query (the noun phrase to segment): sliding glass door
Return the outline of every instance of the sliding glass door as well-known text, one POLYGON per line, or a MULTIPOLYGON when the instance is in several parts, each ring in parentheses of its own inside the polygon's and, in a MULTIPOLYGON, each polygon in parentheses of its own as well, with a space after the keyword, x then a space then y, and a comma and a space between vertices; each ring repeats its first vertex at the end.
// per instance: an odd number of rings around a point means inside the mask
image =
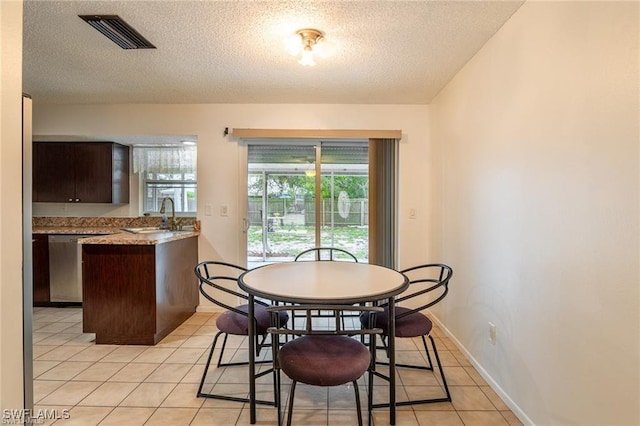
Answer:
POLYGON ((321 187, 320 208, 321 214, 319 246, 345 248, 357 257, 361 261, 365 261, 368 257, 368 193, 369 187, 368 164, 368 143, 350 146, 323 144, 321 148, 321 187))
POLYGON ((248 144, 247 207, 247 266, 253 267, 266 263, 292 260, 299 251, 314 247, 339 247, 350 251, 362 262, 367 262, 368 256, 368 142, 317 142, 309 144, 248 144))

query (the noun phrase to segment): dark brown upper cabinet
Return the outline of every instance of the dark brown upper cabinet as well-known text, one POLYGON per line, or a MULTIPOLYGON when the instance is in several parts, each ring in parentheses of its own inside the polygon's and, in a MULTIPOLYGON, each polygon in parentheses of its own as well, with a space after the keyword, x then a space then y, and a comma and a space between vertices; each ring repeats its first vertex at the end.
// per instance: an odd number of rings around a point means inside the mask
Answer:
POLYGON ((111 142, 33 142, 33 202, 89 203, 102 203, 123 204, 129 202, 129 147, 111 142))

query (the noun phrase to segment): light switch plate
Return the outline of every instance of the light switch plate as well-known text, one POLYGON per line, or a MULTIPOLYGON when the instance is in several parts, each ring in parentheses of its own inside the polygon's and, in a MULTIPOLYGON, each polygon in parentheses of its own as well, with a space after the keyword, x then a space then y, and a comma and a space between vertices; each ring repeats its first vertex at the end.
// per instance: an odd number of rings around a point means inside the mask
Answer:
POLYGON ((221 205, 220 208, 220 216, 228 216, 228 205, 221 205))
POLYGON ((497 337, 497 332, 495 324, 491 323, 493 322, 488 322, 489 330, 489 342, 493 345, 497 344, 496 343, 497 337))

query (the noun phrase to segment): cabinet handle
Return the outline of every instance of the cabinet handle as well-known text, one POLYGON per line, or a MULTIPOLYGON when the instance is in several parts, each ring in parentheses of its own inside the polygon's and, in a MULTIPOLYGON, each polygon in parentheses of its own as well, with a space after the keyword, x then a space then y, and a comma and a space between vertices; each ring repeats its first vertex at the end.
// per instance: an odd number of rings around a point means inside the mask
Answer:
POLYGON ((76 197, 75 202, 79 202, 80 201, 78 197, 77 199, 76 197))
POLYGON ((69 198, 68 201, 71 202, 74 200, 71 198, 69 198))

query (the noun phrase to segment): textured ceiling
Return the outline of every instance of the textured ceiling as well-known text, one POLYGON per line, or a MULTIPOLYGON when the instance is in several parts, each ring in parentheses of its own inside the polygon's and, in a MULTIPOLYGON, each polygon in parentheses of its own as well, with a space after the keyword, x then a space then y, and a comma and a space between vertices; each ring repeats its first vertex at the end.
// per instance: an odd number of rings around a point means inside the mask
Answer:
POLYGON ((290 103, 387 104, 427 104, 523 3, 518 1, 211 1, 70 1, 24 0, 24 91, 34 97, 34 103, 290 103), (123 50, 78 18, 82 14, 118 14, 158 48, 145 50, 123 50), (316 59, 317 67, 302 67, 285 49, 285 39, 299 29, 307 27, 322 29, 333 50, 331 57, 316 59))

